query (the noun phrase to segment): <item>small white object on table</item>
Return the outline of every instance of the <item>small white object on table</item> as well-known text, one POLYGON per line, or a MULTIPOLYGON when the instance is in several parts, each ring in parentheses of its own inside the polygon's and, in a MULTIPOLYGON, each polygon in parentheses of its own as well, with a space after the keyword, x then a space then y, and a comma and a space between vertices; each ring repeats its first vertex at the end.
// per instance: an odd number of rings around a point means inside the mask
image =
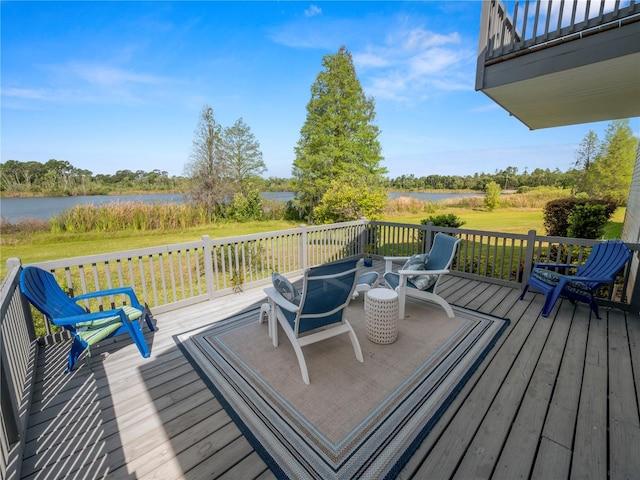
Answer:
POLYGON ((396 341, 398 334, 399 304, 398 299, 398 294, 393 290, 385 288, 373 288, 365 293, 365 305, 367 338, 374 343, 385 344, 389 344, 396 341))

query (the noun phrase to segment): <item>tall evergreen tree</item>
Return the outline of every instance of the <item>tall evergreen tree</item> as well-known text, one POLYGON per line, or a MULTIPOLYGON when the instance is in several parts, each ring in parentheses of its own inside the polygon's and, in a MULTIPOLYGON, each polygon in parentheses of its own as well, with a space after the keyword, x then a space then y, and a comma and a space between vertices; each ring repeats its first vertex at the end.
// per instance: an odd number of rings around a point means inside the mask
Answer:
POLYGON ((323 57, 322 63, 324 70, 319 73, 311 88, 311 98, 307 106, 307 116, 296 147, 292 175, 292 187, 296 195, 296 202, 302 216, 312 221, 313 211, 332 184, 336 180, 371 188, 381 184, 387 170, 379 165, 382 160, 380 144, 378 140, 379 128, 374 124, 375 116, 374 100, 365 95, 357 77, 350 52, 343 45, 335 55, 328 54, 323 57))
POLYGON ((605 137, 598 154, 587 173, 585 185, 585 191, 590 195, 596 198, 610 199, 621 205, 625 204, 628 196, 632 178, 638 139, 634 137, 628 119, 615 120, 608 125, 605 137))

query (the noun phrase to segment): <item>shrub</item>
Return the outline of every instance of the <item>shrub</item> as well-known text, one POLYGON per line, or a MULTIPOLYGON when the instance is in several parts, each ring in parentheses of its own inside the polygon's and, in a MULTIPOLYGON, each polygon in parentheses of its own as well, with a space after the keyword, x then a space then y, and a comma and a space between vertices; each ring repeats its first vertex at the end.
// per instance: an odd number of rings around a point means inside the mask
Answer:
POLYGON ((607 213, 605 205, 599 204, 587 204, 583 205, 576 205, 569 215, 567 236, 577 238, 596 239, 602 237, 605 225, 610 217, 607 213))
POLYGON ((350 182, 333 181, 320 202, 313 210, 314 223, 330 223, 357 220, 364 216, 373 220, 380 218, 387 202, 387 194, 382 188, 368 185, 362 180, 350 182))
POLYGON ((462 220, 456 215, 452 213, 448 213, 450 214, 433 215, 421 220, 420 223, 422 225, 427 225, 428 223, 432 223, 436 226, 449 227, 454 228, 458 228, 465 224, 466 222, 462 220))
POLYGON ((249 191, 246 196, 241 193, 236 193, 229 207, 229 217, 238 222, 245 222, 255 220, 261 220, 263 217, 263 210, 261 198, 258 191, 249 191))
POLYGON ((484 205, 487 210, 491 211, 498 207, 500 200, 500 196, 501 190, 499 185, 495 181, 491 181, 486 186, 486 194, 484 200, 484 205))
MULTIPOLYGON (((544 218, 544 225, 548 236, 556 236, 567 237, 569 233, 570 222, 569 219, 573 211, 577 206, 594 205, 600 205, 604 208, 603 213, 606 218, 604 224, 612 216, 617 207, 615 202, 607 200, 576 198, 570 198, 560 199, 549 202, 545 205, 543 214, 544 218)), ((590 209, 580 211, 573 220, 576 232, 580 232, 582 235, 573 235, 582 238, 598 238, 596 237, 580 237, 586 232, 598 231, 599 214, 590 209), (590 218, 597 223, 589 227, 585 224, 586 218, 590 218)))

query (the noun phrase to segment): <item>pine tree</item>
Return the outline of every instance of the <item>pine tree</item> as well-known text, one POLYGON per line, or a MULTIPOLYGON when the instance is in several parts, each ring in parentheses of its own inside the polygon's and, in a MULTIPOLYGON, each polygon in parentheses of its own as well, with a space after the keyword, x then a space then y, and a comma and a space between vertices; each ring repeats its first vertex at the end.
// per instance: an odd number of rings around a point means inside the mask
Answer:
POLYGON ((386 169, 380 166, 382 159, 380 144, 378 140, 379 128, 374 124, 375 116, 374 99, 366 97, 357 77, 350 52, 343 45, 336 54, 324 56, 322 62, 324 70, 319 73, 311 88, 311 98, 307 106, 307 118, 301 129, 301 135, 296 147, 292 176, 292 187, 296 195, 296 202, 302 216, 312 221, 313 211, 334 181, 346 182, 374 186, 381 184, 386 169))

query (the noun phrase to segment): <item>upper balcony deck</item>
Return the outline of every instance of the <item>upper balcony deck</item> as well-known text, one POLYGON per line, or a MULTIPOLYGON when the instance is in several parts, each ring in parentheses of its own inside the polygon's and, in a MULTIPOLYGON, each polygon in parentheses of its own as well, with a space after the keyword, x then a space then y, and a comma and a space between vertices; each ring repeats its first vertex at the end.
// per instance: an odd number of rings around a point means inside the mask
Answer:
POLYGON ((528 0, 502 3, 498 0, 483 1, 477 68, 476 90, 481 90, 510 113, 530 128, 535 129, 640 116, 640 4, 632 0, 610 2, 605 0, 596 1, 528 0))

